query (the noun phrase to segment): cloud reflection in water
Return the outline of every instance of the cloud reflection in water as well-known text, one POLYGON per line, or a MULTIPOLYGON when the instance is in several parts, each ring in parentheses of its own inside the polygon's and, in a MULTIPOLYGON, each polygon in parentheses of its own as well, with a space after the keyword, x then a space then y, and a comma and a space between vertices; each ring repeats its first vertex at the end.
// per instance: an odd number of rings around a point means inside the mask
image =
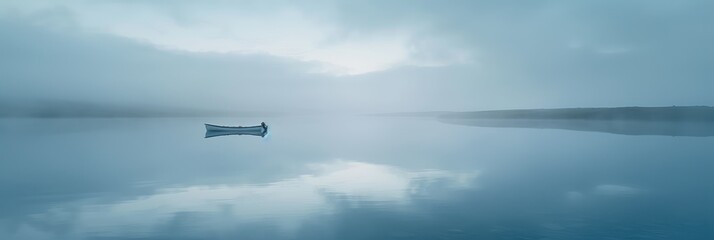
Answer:
MULTIPOLYGON (((455 190, 472 188, 478 173, 456 173, 439 170, 407 171, 391 166, 359 162, 338 160, 329 163, 313 164, 309 166, 315 173, 266 184, 195 186, 159 189, 156 194, 126 201, 104 204, 89 203, 85 202, 58 205, 48 212, 32 216, 34 222, 57 222, 68 221, 72 227, 86 232, 75 232, 78 236, 91 235, 99 235, 104 236, 109 233, 122 233, 134 237, 150 236, 156 230, 176 222, 179 217, 188 215, 191 219, 189 227, 208 231, 227 230, 254 224, 269 224, 285 233, 296 231, 304 220, 315 216, 334 214, 338 212, 340 206, 361 207, 361 203, 370 203, 370 207, 392 207, 408 205, 413 198, 430 198, 433 191, 455 190)), ((192 231, 199 233, 204 231, 192 231)))

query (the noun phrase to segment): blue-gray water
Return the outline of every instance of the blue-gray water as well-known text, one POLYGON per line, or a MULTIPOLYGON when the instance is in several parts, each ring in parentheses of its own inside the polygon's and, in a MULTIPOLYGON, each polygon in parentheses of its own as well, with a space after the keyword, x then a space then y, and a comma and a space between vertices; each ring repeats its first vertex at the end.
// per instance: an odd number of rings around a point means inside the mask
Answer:
POLYGON ((446 124, 433 119, 349 117, 328 119, 294 118, 248 119, 0 119, 0 239, 630 239, 714 239, 714 137, 628 135, 555 129, 493 128, 446 124), (269 123, 271 132, 264 138, 252 136, 230 136, 205 139, 203 123, 250 126, 261 121, 269 123))

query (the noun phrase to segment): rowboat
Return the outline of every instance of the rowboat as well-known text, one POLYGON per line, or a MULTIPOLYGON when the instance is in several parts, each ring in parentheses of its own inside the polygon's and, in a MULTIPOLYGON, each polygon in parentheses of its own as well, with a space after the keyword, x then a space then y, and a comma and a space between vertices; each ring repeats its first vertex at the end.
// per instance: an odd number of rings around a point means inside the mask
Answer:
POLYGON ((267 133, 268 129, 267 125, 262 124, 257 126, 240 126, 236 127, 230 126, 224 126, 208 124, 205 124, 206 131, 205 138, 229 135, 248 135, 259 136, 264 137, 267 133))

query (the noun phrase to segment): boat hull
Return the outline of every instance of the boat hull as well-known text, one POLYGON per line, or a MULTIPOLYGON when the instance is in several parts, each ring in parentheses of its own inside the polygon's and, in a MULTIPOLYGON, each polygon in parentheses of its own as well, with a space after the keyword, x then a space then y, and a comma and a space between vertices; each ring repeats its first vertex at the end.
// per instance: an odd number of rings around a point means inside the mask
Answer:
POLYGON ((209 124, 205 124, 206 130, 205 138, 220 136, 233 135, 248 135, 259 136, 264 137, 267 133, 267 127, 265 128, 262 126, 237 127, 223 126, 209 124))

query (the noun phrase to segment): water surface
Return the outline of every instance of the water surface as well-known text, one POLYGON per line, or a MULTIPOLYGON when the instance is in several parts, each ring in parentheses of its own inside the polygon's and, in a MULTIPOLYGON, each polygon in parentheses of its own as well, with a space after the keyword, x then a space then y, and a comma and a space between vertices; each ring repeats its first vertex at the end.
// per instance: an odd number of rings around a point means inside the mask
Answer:
POLYGON ((293 117, 262 119, 241 118, 233 119, 0 119, 0 239, 713 239, 714 232, 714 137, 702 136, 621 135, 603 132, 567 131, 549 125, 544 129, 479 127, 449 124, 426 118, 343 117, 326 119, 293 117), (262 121, 270 123, 270 134, 264 138, 253 136, 229 136, 204 139, 204 123, 231 125, 250 125, 262 121))

